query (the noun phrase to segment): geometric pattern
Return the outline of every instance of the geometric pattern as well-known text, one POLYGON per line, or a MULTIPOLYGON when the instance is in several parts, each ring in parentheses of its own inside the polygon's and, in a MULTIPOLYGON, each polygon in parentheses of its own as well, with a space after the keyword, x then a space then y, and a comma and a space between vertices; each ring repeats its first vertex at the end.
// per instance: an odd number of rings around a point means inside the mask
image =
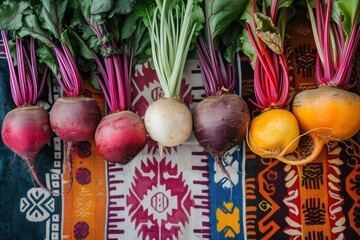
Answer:
POLYGON ((41 222, 47 219, 50 215, 50 213, 53 213, 55 209, 55 201, 52 195, 48 192, 41 188, 30 188, 27 193, 27 197, 21 198, 20 203, 20 211, 26 213, 26 219, 32 222, 41 222))

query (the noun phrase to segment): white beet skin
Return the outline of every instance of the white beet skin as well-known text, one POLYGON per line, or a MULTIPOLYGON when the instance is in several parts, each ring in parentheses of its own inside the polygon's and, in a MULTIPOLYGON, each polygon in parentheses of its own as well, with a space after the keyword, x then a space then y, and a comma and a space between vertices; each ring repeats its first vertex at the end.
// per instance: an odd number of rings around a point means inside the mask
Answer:
POLYGON ((119 111, 106 116, 102 119, 97 128, 95 134, 95 139, 97 148, 103 158, 107 161, 124 165, 129 163, 144 147, 146 143, 146 130, 143 122, 138 115, 130 111, 119 111))
POLYGON ((50 126, 48 113, 44 108, 34 105, 36 106, 24 106, 18 107, 8 113, 3 120, 2 129, 2 138, 5 145, 14 152, 25 160, 26 164, 29 168, 30 172, 37 183, 40 187, 51 193, 56 194, 46 187, 40 180, 36 166, 36 158, 39 152, 46 143, 50 140, 52 132, 50 126))
POLYGON ((144 120, 147 131, 153 140, 157 141, 160 146, 171 147, 176 146, 182 144, 190 137, 192 130, 192 115, 190 111, 186 105, 181 101, 177 99, 171 98, 164 98, 156 101, 149 106, 146 111, 144 120))

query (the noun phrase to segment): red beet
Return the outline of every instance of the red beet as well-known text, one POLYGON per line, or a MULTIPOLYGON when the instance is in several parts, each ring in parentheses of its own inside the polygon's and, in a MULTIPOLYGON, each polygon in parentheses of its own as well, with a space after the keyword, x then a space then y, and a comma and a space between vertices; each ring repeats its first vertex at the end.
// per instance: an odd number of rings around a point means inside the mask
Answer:
POLYGON ((97 126, 100 120, 100 111, 98 106, 95 100, 91 98, 83 97, 75 97, 69 98, 63 97, 56 100, 50 112, 50 119, 51 127, 58 137, 67 142, 74 144, 81 141, 87 141, 93 137, 97 126))
POLYGON ((250 117, 248 107, 246 103, 242 98, 235 94, 224 94, 220 95, 209 96, 199 103, 195 108, 193 113, 194 129, 194 133, 199 143, 208 153, 212 155, 219 166, 230 179, 229 173, 227 172, 222 163, 222 157, 226 151, 239 144, 246 137, 246 124, 250 121, 250 117))
POLYGON ((48 113, 44 108, 34 105, 36 106, 26 106, 18 107, 7 114, 3 120, 2 131, 2 138, 5 145, 18 155, 24 159, 33 177, 40 187, 52 193, 40 180, 36 166, 36 157, 43 146, 50 140, 52 132, 50 126, 48 113))
POLYGON ((52 129, 58 137, 67 143, 67 162, 70 174, 70 178, 69 191, 72 184, 72 160, 71 156, 72 146, 78 142, 90 140, 94 135, 97 126, 100 120, 100 110, 95 100, 87 97, 73 97, 69 98, 65 97, 61 97, 55 101, 50 112, 50 123, 52 129))
POLYGON ((110 114, 102 119, 96 130, 95 139, 98 150, 105 160, 116 163, 126 164, 132 160, 144 147, 146 143, 146 130, 143 122, 138 115, 130 111, 122 111, 110 114))

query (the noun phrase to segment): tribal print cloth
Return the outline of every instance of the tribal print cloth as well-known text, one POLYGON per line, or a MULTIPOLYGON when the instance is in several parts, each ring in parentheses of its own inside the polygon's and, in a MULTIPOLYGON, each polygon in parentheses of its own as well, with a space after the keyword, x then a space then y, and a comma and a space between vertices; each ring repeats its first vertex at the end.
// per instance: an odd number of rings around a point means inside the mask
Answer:
MULTIPOLYGON (((64 161, 64 143, 54 134, 51 140, 41 151, 36 162, 41 179, 50 188, 63 194, 52 195, 38 187, 34 182, 23 161, 1 142, 0 149, 0 240, 75 239, 79 240, 96 239, 152 240, 249 239, 304 239, 309 240, 360 239, 360 135, 344 142, 337 142, 325 147, 317 160, 309 164, 297 167, 283 164, 277 160, 260 158, 249 150, 245 142, 227 152, 223 159, 224 166, 229 171, 233 186, 212 158, 201 148, 193 135, 184 145, 166 149, 161 153, 156 143, 149 138, 146 146, 138 156, 126 166, 105 162, 96 150, 94 140, 78 143, 73 148, 73 186, 68 193, 69 173, 64 161)), ((296 92, 315 87, 314 74, 315 48, 312 40, 310 27, 300 20, 292 23, 287 51, 292 85, 288 107, 296 92)), ((163 96, 156 74, 147 63, 137 67, 133 80, 132 97, 134 111, 143 117, 148 105, 163 96)), ((206 96, 201 79, 198 60, 188 60, 183 77, 181 93, 190 110, 206 96)), ((14 106, 9 87, 9 74, 2 42, 0 48, 0 94, 1 120, 14 106)), ((237 62, 239 83, 236 90, 246 101, 253 98, 253 72, 245 57, 238 57, 237 62)), ((60 88, 55 81, 48 81, 46 93, 39 104, 50 110, 55 100, 61 96, 60 88)), ((357 51, 350 91, 360 92, 360 51, 357 51)), ((86 82, 86 89, 83 94, 96 99, 104 114, 106 106, 102 93, 86 82)), ((260 112, 248 101, 252 118, 260 112)))

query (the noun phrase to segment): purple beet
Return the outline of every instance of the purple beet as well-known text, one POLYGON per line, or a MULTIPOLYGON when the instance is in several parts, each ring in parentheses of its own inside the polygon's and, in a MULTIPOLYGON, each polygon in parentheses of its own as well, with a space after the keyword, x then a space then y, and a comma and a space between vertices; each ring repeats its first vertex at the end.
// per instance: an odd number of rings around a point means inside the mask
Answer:
POLYGON ((217 164, 227 176, 230 180, 229 174, 226 170, 222 163, 222 158, 224 153, 240 143, 246 137, 246 126, 250 119, 248 107, 246 103, 242 98, 235 94, 220 94, 222 95, 209 96, 199 103, 194 110, 193 115, 195 137, 196 137, 200 144, 207 152, 213 156, 217 164))

